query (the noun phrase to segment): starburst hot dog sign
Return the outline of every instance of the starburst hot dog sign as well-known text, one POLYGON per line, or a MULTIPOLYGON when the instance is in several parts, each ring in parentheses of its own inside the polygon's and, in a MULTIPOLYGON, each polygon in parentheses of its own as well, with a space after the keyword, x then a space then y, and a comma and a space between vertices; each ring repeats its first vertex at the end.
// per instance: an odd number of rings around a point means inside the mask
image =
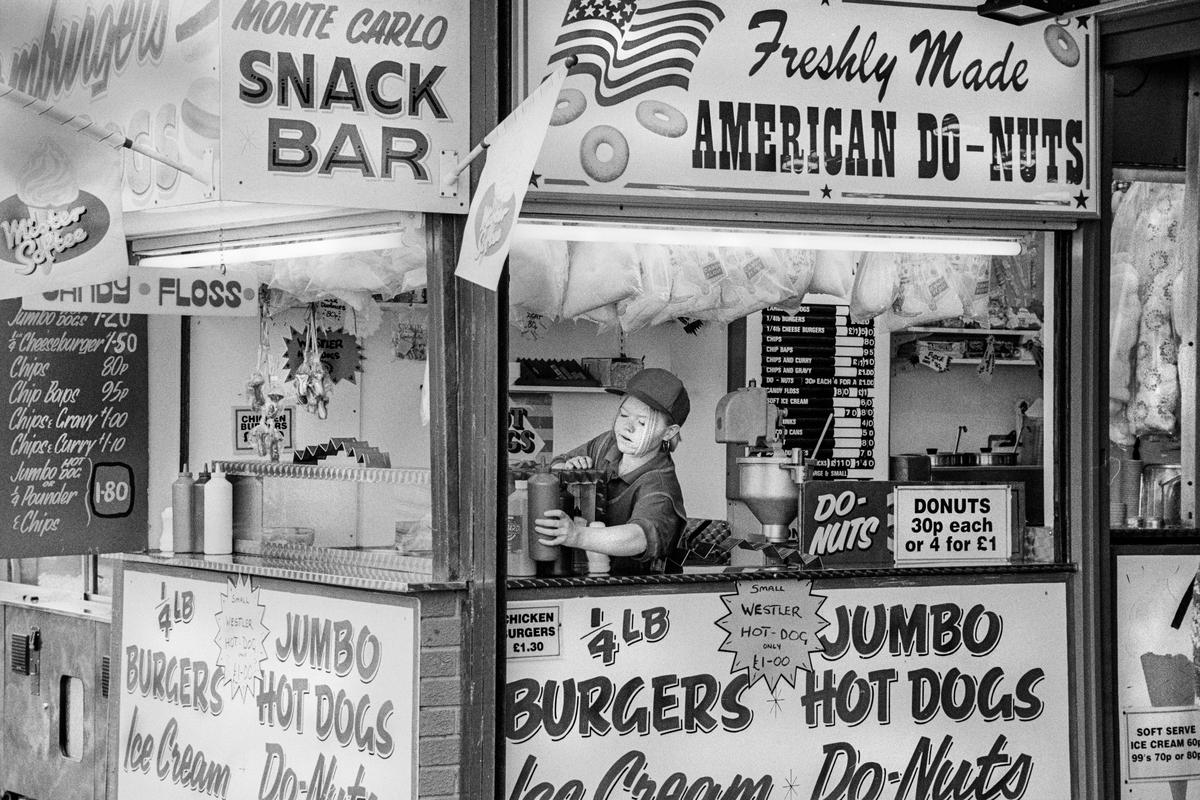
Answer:
POLYGON ((829 624, 818 612, 826 596, 812 593, 812 581, 773 580, 761 582, 738 582, 736 592, 720 596, 729 613, 714 623, 728 633, 719 650, 733 654, 732 671, 747 670, 750 686, 762 678, 773 693, 781 678, 794 688, 798 670, 812 671, 811 653, 824 651, 817 634, 829 624))

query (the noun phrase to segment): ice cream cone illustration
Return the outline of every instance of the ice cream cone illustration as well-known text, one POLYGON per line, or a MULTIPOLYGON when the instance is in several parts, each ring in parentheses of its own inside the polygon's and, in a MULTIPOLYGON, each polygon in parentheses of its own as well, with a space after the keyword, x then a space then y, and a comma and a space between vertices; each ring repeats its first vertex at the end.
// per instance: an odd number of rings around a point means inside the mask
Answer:
POLYGON ((18 198, 28 209, 31 218, 40 226, 50 221, 52 214, 68 212, 79 197, 80 187, 72 159, 57 143, 45 139, 18 175, 18 198))
MULTIPOLYGON (((1196 698, 1196 670, 1191 660, 1184 654, 1162 655, 1147 652, 1142 654, 1140 659, 1151 705, 1156 707, 1193 706, 1196 698)), ((1188 787, 1187 780, 1172 780, 1168 782, 1173 800, 1186 800, 1188 787)))

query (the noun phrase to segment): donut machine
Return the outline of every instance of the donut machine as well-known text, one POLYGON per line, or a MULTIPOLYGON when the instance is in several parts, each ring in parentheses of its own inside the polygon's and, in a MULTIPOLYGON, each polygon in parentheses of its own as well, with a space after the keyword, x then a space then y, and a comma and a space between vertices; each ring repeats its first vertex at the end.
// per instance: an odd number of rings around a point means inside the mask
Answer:
MULTIPOLYGON (((735 536, 751 543, 765 539, 766 545, 782 545, 789 540, 789 525, 798 517, 801 486, 807 475, 803 452, 798 449, 787 451, 778 445, 780 409, 770 402, 765 389, 753 385, 727 394, 719 400, 716 408, 715 437, 717 442, 745 446, 745 452, 734 459, 735 468, 727 483, 730 528, 735 536)), ((759 550, 750 550, 758 557, 743 560, 743 564, 765 563, 770 557, 759 550)))

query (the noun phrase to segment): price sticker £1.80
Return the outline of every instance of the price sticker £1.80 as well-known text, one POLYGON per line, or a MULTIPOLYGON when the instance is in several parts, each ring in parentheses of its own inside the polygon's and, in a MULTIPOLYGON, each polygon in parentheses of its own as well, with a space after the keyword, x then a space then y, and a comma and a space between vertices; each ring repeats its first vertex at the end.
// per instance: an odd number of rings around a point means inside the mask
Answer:
POLYGON ((134 480, 132 471, 128 465, 121 463, 98 463, 94 467, 90 484, 89 498, 93 512, 97 517, 120 517, 128 515, 132 509, 134 498, 134 480))

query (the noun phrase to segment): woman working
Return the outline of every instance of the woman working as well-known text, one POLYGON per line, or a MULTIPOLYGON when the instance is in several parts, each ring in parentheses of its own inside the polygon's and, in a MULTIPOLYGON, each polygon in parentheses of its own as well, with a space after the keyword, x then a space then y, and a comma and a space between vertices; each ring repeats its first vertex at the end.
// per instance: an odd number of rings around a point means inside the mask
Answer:
POLYGON ((573 547, 611 556, 611 574, 630 575, 678 571, 678 564, 667 564, 687 520, 671 454, 679 440, 680 428, 690 412, 690 401, 685 387, 673 373, 652 367, 636 373, 622 390, 608 390, 624 395, 611 429, 554 460, 552 469, 598 469, 607 472, 607 504, 600 525, 589 526, 586 520, 556 509, 535 520, 535 528, 545 544, 573 547))

